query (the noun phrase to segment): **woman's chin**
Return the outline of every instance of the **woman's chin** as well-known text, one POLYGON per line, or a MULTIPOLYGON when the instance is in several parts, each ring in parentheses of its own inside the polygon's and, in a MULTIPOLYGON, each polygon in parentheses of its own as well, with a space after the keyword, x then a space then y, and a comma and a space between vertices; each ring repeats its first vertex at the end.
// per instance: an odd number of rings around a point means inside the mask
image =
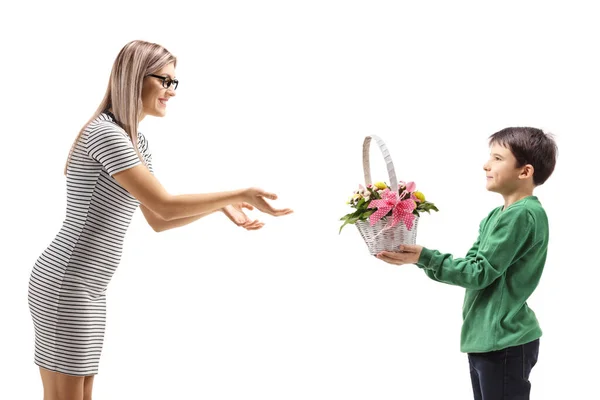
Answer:
POLYGON ((164 108, 160 109, 155 109, 151 115, 157 117, 164 117, 166 114, 166 109, 164 108))

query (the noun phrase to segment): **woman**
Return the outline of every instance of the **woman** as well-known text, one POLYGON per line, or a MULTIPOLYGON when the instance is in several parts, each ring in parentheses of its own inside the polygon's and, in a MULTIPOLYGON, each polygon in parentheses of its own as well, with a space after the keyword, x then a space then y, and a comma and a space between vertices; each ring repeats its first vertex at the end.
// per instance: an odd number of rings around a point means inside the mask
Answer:
POLYGON ((250 230, 260 229, 264 223, 250 220, 241 210, 254 208, 274 216, 291 214, 291 209, 274 209, 265 199, 277 199, 276 195, 256 188, 206 194, 170 195, 153 175, 151 152, 146 139, 138 130, 138 124, 147 116, 164 117, 168 101, 175 95, 178 82, 175 78, 176 58, 160 45, 134 40, 123 48, 114 62, 106 94, 98 110, 79 133, 71 149, 65 168, 67 179, 67 211, 63 226, 53 241, 36 261, 29 283, 29 304, 35 328, 35 362, 40 368, 45 400, 72 399, 91 400, 93 377, 97 372, 103 341, 106 314, 105 301, 106 288, 120 261, 123 240, 134 211, 139 206, 148 223, 156 232, 186 225, 219 210, 237 225, 250 230))

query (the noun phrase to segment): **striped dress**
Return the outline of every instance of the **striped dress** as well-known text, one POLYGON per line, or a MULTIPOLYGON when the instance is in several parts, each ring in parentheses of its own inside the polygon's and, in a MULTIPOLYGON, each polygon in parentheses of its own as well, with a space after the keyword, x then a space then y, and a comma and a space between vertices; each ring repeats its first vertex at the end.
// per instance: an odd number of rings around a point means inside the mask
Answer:
MULTIPOLYGON (((70 375, 85 376, 97 374, 105 330, 106 312, 106 289, 120 261, 125 234, 139 202, 117 183, 111 175, 142 163, 124 129, 116 125, 113 114, 106 112, 101 114, 87 126, 73 152, 67 175, 67 196, 66 217, 58 234, 36 261, 30 277, 28 292, 28 300, 35 330, 35 364, 46 369, 70 375)), ((140 133, 138 137, 138 148, 152 173, 151 154, 144 136, 140 133)))

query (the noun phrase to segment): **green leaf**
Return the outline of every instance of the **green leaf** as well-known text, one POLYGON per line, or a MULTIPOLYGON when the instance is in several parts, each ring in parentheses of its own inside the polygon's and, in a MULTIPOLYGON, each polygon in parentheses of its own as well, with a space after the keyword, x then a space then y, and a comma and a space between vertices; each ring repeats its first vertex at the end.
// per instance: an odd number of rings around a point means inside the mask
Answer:
POLYGON ((344 224, 340 227, 339 234, 341 234, 341 231, 344 226, 348 224, 354 224, 358 221, 360 217, 358 216, 354 217, 352 217, 347 219, 344 224))
POLYGON ((340 221, 344 221, 344 223, 339 230, 340 234, 343 228, 343 227, 349 224, 354 224, 358 221, 366 221, 375 211, 376 213, 376 208, 367 209, 366 201, 361 207, 361 208, 340 218, 340 221))
POLYGON ((340 227, 338 235, 339 234, 341 234, 341 232, 345 225, 346 226, 348 223, 348 221, 347 221, 340 227))
POLYGON ((361 210, 357 210, 356 212, 352 213, 350 217, 353 218, 353 217, 357 217, 361 215, 363 211, 361 210))
POLYGON ((351 217, 351 216, 356 213, 355 212, 347 214, 340 218, 341 221, 342 219, 342 221, 347 219, 351 217))

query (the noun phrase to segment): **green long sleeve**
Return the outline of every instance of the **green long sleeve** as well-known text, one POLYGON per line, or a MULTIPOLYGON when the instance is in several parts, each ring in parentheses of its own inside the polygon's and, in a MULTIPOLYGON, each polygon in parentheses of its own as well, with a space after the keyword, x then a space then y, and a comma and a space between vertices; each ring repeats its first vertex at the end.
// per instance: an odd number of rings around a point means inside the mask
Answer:
POLYGON ((531 247, 537 244, 523 239, 528 238, 535 222, 525 209, 517 207, 505 211, 500 214, 495 225, 491 230, 484 243, 480 244, 480 237, 465 258, 454 259, 451 254, 443 254, 436 250, 423 249, 417 265, 430 271, 436 280, 470 289, 481 289, 487 287, 499 277, 523 254, 531 247))
MULTIPOLYGON (((455 284, 454 282, 442 280, 441 274, 436 274, 436 270, 426 268, 421 265, 426 275, 433 280, 438 282, 450 284, 455 284)), ((480 241, 479 236, 476 242, 472 246, 465 257, 465 259, 470 259, 474 258, 477 254, 479 246, 480 241)), ((422 249, 427 251, 432 252, 431 250, 424 248, 422 249)), ((420 261, 424 258, 421 254, 420 261)))
POLYGON ((536 196, 529 196, 514 203, 505 210, 501 206, 495 209, 480 223, 479 236, 464 258, 458 258, 424 247, 417 264, 431 279, 443 283, 460 286, 466 288, 463 306, 463 324, 461 334, 461 352, 486 352, 526 343, 540 337, 542 332, 534 312, 529 308, 527 301, 539 283, 546 259, 549 236, 547 216, 536 196))

